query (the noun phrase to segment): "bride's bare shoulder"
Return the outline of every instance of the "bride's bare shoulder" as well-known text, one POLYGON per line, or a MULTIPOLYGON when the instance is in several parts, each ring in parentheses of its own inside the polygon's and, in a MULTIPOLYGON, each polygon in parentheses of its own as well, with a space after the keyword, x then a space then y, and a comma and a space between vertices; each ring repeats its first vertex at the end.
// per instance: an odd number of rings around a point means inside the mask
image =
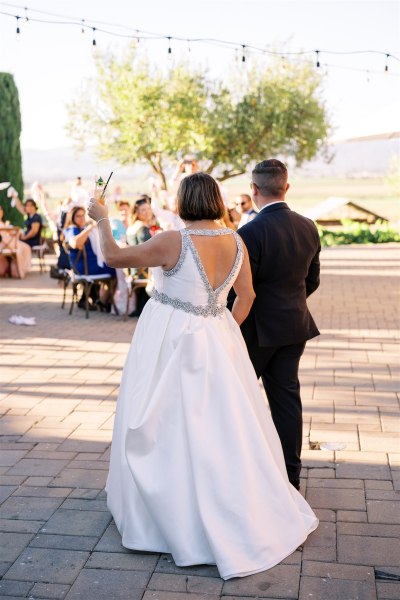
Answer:
POLYGON ((179 230, 173 230, 169 231, 166 231, 159 233, 156 237, 162 245, 170 246, 172 244, 181 242, 181 234, 179 230))

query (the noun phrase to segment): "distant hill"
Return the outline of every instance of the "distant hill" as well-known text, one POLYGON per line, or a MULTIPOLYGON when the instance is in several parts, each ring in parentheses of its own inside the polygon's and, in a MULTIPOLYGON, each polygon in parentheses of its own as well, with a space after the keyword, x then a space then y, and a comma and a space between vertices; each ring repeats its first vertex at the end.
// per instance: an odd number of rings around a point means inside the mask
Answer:
MULTIPOLYGON (((295 170, 295 175, 309 177, 378 177, 386 174, 392 155, 400 155, 400 138, 380 139, 377 135, 370 138, 363 138, 357 141, 350 140, 338 143, 332 143, 329 147, 329 153, 333 155, 331 160, 327 162, 320 157, 305 164, 300 168, 295 170)), ((29 149, 23 150, 23 168, 24 178, 27 185, 36 180, 43 182, 61 182, 73 179, 79 176, 85 179, 92 179, 94 175, 99 173, 103 175, 116 168, 115 163, 111 162, 98 163, 92 150, 85 150, 81 155, 77 155, 72 148, 64 147, 48 150, 35 150, 29 149)), ((118 168, 118 179, 125 180, 143 178, 150 174, 150 169, 144 165, 137 165, 130 167, 118 168)))
POLYGON ((373 136, 329 144, 329 154, 332 154, 332 159, 327 162, 320 158, 315 159, 305 164, 300 168, 296 169, 296 175, 302 176, 319 177, 378 177, 386 174, 391 160, 394 155, 400 156, 400 137, 396 134, 390 134, 394 136, 387 139, 382 139, 381 136, 373 136))
MULTIPOLYGON (((23 165, 23 173, 26 186, 36 180, 43 183, 54 182, 61 182, 73 180, 78 176, 88 180, 92 180, 94 176, 100 174, 104 177, 108 172, 116 170, 116 163, 109 161, 103 162, 99 162, 92 150, 88 149, 80 154, 75 153, 74 148, 64 147, 47 150, 39 150, 27 149, 22 151, 23 165)), ((118 179, 132 179, 150 170, 145 165, 136 165, 131 167, 118 167, 118 179)))

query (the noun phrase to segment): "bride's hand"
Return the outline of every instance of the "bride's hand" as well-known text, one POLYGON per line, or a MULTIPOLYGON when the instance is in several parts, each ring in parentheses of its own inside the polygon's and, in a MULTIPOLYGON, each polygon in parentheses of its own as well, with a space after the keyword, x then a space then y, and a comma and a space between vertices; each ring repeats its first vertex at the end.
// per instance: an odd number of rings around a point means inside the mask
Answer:
POLYGON ((88 208, 88 213, 91 218, 97 222, 102 218, 107 218, 108 216, 108 208, 104 205, 99 202, 95 199, 91 197, 88 208))

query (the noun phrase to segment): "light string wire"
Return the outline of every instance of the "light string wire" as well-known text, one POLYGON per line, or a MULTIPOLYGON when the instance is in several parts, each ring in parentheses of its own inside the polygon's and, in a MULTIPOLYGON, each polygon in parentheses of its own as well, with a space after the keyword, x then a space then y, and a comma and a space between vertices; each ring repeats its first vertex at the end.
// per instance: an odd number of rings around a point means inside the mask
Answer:
MULTIPOLYGON (((270 50, 252 45, 212 38, 190 38, 175 36, 135 29, 123 25, 93 20, 89 22, 85 19, 78 19, 74 17, 43 11, 9 3, 0 2, 0 6, 5 6, 25 10, 24 17, 0 10, 0 15, 7 16, 17 20, 17 34, 20 35, 19 20, 23 20, 45 24, 79 26, 82 31, 89 30, 93 32, 93 46, 96 46, 95 33, 98 32, 115 37, 128 39, 145 40, 159 40, 164 39, 168 41, 168 54, 172 54, 171 41, 191 43, 202 43, 226 48, 231 47, 237 49, 242 49, 242 62, 246 62, 246 53, 249 51, 261 54, 282 57, 316 54, 316 67, 321 67, 320 54, 329 55, 349 55, 374 54, 387 57, 383 72, 388 76, 388 62, 390 58, 400 63, 400 58, 390 53, 377 50, 366 50, 344 51, 322 50, 278 51, 270 50), (131 34, 118 33, 94 25, 105 25, 131 31, 131 34), (56 19, 69 19, 67 20, 41 19, 28 15, 28 11, 52 17, 56 19)), ((381 74, 380 71, 368 69, 324 64, 323 66, 356 71, 371 74, 369 73, 381 74)), ((389 73, 393 76, 400 76, 396 73, 389 73)))

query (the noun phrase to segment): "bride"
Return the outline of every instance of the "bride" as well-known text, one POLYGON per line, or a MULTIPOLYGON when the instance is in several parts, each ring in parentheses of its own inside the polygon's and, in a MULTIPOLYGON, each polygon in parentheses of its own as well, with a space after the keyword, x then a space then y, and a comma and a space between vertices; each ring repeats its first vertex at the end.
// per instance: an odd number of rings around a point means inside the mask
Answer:
POLYGON ((219 227, 218 220, 223 216, 224 206, 217 183, 206 173, 196 173, 183 179, 178 190, 178 213, 186 224, 186 229, 161 233, 138 247, 119 248, 113 239, 106 207, 91 199, 89 214, 99 225, 102 249, 107 265, 114 267, 154 267, 155 289, 139 320, 125 364, 117 406, 107 490, 108 506, 119 529, 124 547, 136 550, 171 553, 177 565, 216 564, 223 579, 246 576, 271 568, 293 552, 318 525, 318 520, 305 500, 288 481, 281 445, 248 355, 239 326, 246 319, 254 299, 248 255, 240 237, 230 229, 219 227), (227 295, 232 284, 237 295, 231 314, 226 307, 227 295))

